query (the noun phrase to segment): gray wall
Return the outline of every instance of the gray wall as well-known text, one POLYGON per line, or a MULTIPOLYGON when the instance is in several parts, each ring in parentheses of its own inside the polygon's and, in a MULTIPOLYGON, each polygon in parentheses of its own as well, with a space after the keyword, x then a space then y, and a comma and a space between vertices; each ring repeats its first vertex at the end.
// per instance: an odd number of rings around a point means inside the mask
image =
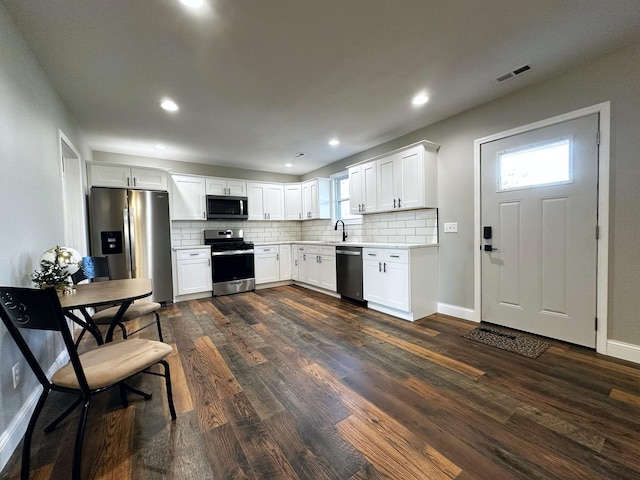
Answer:
POLYGON ((93 151, 93 161, 100 162, 145 167, 164 168, 174 173, 199 175, 217 177, 243 179, 258 181, 287 183, 300 181, 300 176, 243 169, 209 165, 205 164, 175 161, 150 157, 146 157, 113 153, 98 151, 93 151))
POLYGON ((423 139, 429 140, 441 145, 438 158, 439 225, 453 221, 458 222, 459 234, 440 235, 440 265, 439 280, 440 302, 473 309, 473 224, 474 216, 473 193, 473 141, 479 138, 602 102, 611 101, 611 175, 609 276, 609 339, 640 345, 640 323, 637 319, 640 308, 640 249, 637 244, 640 237, 640 99, 640 45, 635 44, 609 54, 591 63, 433 125, 421 129, 370 150, 335 163, 325 168, 306 174, 303 178, 328 175, 343 170, 348 165, 423 139))
MULTIPOLYGON (((7 14, 0 3, 0 155, 3 173, 0 177, 0 217, 3 221, 0 236, 0 285, 33 286, 29 275, 38 266, 41 254, 46 250, 63 242, 62 191, 58 139, 59 128, 84 155, 88 154, 76 127, 7 14)), ((34 389, 37 382, 2 324, 0 328, 0 438, 34 389), (11 367, 15 362, 22 362, 23 382, 20 388, 13 390, 11 367)), ((45 363, 52 364, 61 350, 61 344, 50 336, 34 333, 31 337, 33 347, 45 363)))

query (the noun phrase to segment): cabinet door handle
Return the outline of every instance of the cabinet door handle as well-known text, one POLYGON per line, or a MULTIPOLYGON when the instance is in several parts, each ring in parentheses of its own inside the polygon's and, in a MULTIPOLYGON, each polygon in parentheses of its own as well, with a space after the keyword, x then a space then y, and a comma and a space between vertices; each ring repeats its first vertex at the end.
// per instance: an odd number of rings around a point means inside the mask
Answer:
POLYGON ((306 254, 303 254, 303 261, 306 261, 306 254))
POLYGON ((379 263, 379 272, 383 271, 382 270, 382 266, 380 261, 379 263))
POLYGON ((200 254, 198 253, 191 253, 188 255, 193 256, 197 256, 200 254))
POLYGON ((362 208, 362 213, 364 213, 366 211, 365 206, 363 203, 362 208))
POLYGON ((203 219, 206 219, 206 212, 203 212, 203 219))
POLYGON ((321 256, 318 256, 318 263, 321 263, 321 256))
POLYGON ((374 253, 368 253, 367 255, 370 256, 375 257, 378 255, 374 253))
POLYGON ((130 186, 130 177, 127 177, 127 186, 130 186))
POLYGON ((361 210, 362 205, 360 204, 358 204, 358 211, 360 214, 361 210))
POLYGON ((279 254, 276 255, 276 260, 280 261, 279 260, 279 254))
POLYGON ((211 260, 209 257, 208 261, 208 265, 210 268, 211 264, 211 260))
POLYGON ((387 262, 383 263, 383 272, 386 273, 386 263, 387 262))
POLYGON ((302 214, 303 213, 299 212, 299 219, 302 219, 302 214))
POLYGON ((297 266, 298 266, 298 260, 296 260, 298 259, 294 260, 294 265, 297 266))
POLYGON ((401 200, 402 199, 398 198, 398 208, 401 208, 401 200))
POLYGON ((137 186, 137 178, 135 177, 133 177, 133 185, 134 187, 137 186))
POLYGON ((394 197, 393 201, 394 203, 393 208, 396 208, 396 200, 394 197))
POLYGON ((400 258, 400 256, 398 255, 390 255, 391 258, 400 258))

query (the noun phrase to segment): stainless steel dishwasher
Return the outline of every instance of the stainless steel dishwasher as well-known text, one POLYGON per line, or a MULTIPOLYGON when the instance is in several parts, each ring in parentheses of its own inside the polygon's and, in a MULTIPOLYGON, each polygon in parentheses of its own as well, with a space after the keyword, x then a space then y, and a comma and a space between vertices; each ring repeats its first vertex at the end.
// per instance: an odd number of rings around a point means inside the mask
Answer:
POLYGON ((337 291, 342 298, 352 300, 361 304, 367 304, 363 297, 363 272, 362 247, 339 245, 336 248, 337 291))

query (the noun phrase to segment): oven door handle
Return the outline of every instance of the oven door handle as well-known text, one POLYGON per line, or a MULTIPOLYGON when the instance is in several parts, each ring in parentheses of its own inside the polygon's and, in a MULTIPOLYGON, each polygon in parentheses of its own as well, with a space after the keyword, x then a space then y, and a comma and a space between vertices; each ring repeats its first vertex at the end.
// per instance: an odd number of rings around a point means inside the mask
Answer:
POLYGON ((212 257, 215 256, 226 256, 244 254, 254 254, 254 249, 249 249, 247 250, 233 250, 217 252, 213 252, 211 253, 212 257))

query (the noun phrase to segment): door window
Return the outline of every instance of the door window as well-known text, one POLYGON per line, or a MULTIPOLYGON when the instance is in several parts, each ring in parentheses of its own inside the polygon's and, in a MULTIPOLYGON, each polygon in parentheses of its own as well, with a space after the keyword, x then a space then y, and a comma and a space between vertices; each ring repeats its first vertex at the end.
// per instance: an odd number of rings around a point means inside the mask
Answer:
POLYGON ((572 183, 573 179, 573 165, 571 151, 571 138, 562 138, 550 141, 503 151, 498 154, 498 178, 497 191, 502 191, 572 183))

